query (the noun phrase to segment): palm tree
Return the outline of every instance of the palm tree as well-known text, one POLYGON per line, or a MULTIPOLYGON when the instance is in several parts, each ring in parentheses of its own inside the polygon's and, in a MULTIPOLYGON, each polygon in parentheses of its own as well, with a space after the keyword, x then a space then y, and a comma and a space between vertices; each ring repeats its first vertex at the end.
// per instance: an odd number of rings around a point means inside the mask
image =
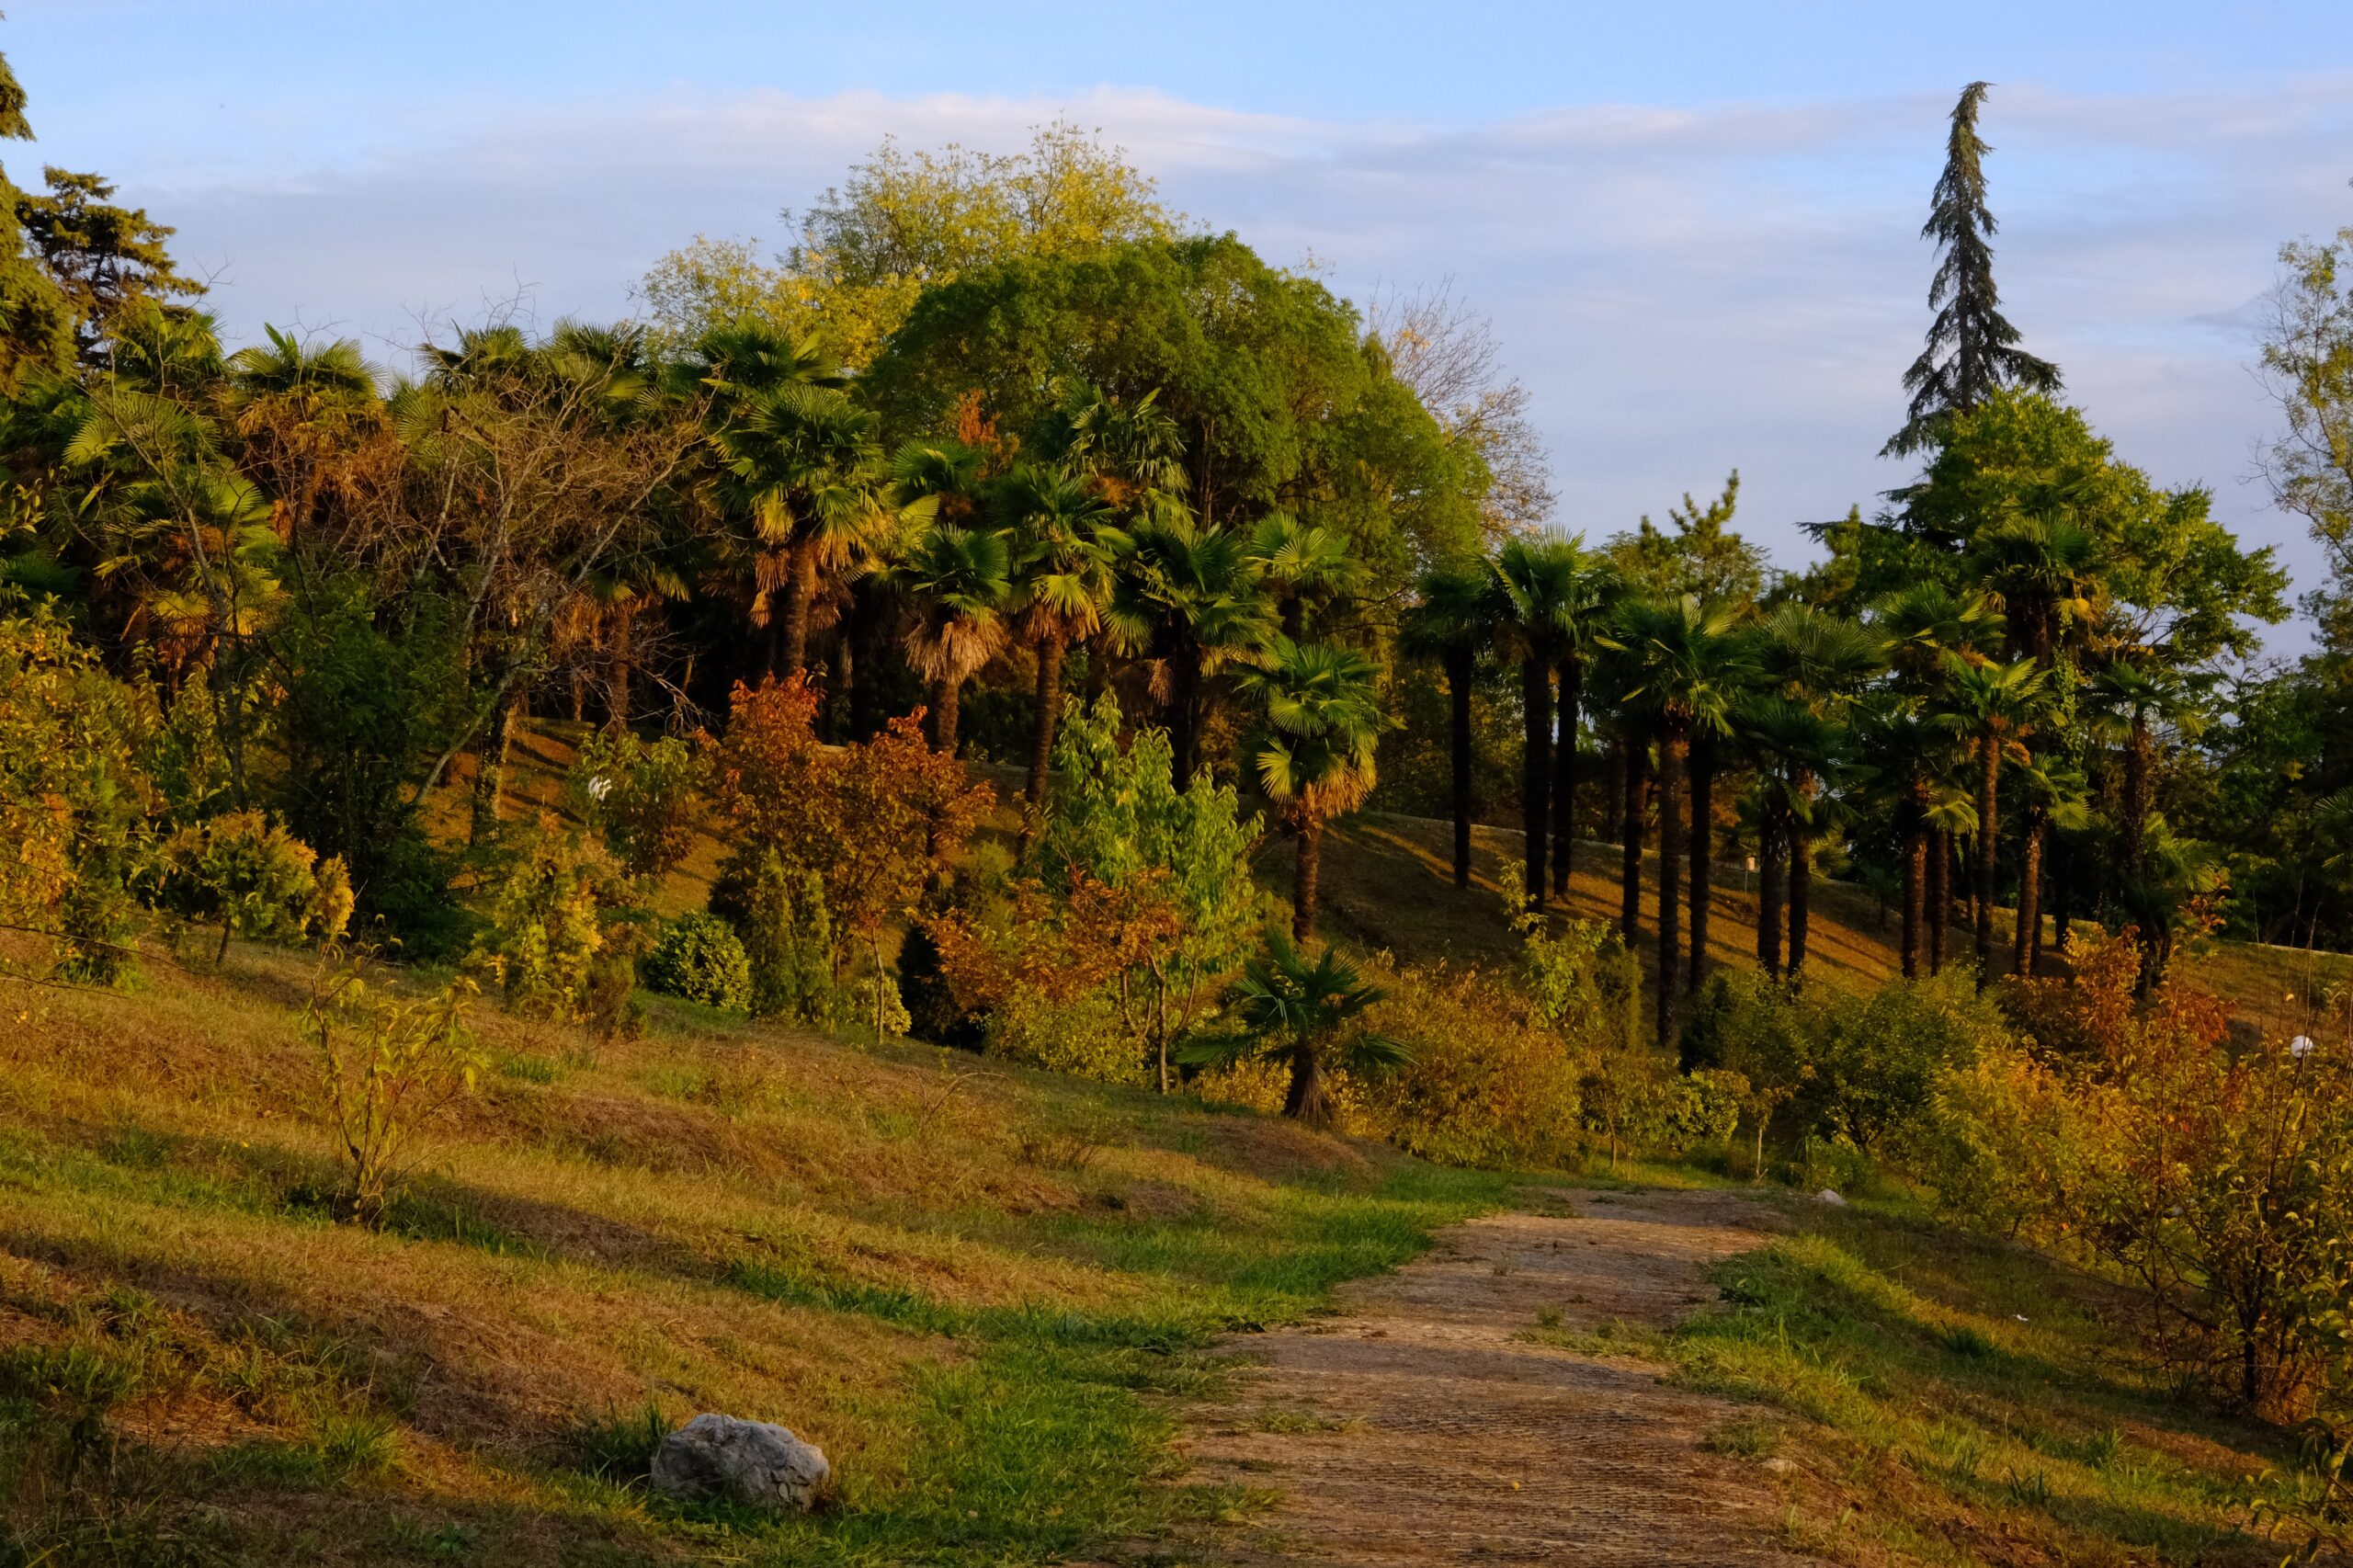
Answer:
POLYGON ((1293 894, 1293 938, 1303 943, 1312 935, 1317 904, 1321 838, 1325 823, 1360 803, 1374 784, 1378 738, 1386 725, 1377 700, 1377 672, 1371 661, 1357 652, 1324 644, 1300 644, 1279 635, 1267 648, 1262 665, 1244 673, 1239 686, 1264 701, 1267 734, 1256 758, 1262 787, 1298 835, 1293 894))
POLYGON ((1902 780, 1896 817, 1901 839, 1903 923, 1900 949, 1903 974, 1916 977, 1928 903, 1930 756, 1924 726, 1940 687, 1947 652, 1967 653, 2000 631, 2004 622, 1981 596, 1959 597, 1938 585, 1924 584, 1892 595, 1875 606, 1871 623, 1885 642, 1903 715, 1885 756, 1894 776, 1902 780))
POLYGON ((1273 612, 1240 540, 1225 528, 1199 524, 1180 505, 1166 500, 1127 531, 1127 547, 1118 554, 1114 592, 1105 620, 1112 638, 1125 652, 1157 661, 1155 686, 1163 693, 1177 777, 1188 781, 1200 766, 1198 744, 1208 683, 1225 665, 1256 657, 1273 633, 1273 612))
POLYGON ((952 756, 956 749, 961 686, 1005 645, 1006 635, 1006 614, 1012 593, 1009 550, 1004 534, 945 525, 926 530, 892 574, 917 605, 917 622, 905 635, 904 646, 912 665, 933 686, 932 738, 935 749, 952 756))
POLYGON ((2051 828, 2069 829, 2083 826, 2089 817, 2083 775, 2062 759, 2029 757, 2018 770, 2018 778, 2022 824, 2018 894, 2014 936, 2013 971, 2021 976, 2032 976, 2040 966, 2041 914, 2040 893, 2046 837, 2051 828))
POLYGON ((1454 881, 1458 889, 1471 886, 1472 795, 1472 690, 1479 652, 1491 637, 1490 571, 1483 562, 1478 565, 1441 565, 1426 570, 1417 580, 1418 603, 1405 616, 1402 640, 1408 653, 1438 660, 1445 670, 1449 688, 1454 881))
POLYGON ((1303 524, 1286 512, 1273 512, 1261 518, 1253 528, 1245 551, 1279 605, 1283 634, 1296 642, 1307 637, 1312 611, 1358 588, 1367 575, 1363 562, 1349 553, 1347 538, 1321 527, 1303 524))
POLYGON ((1069 645, 1097 633, 1113 588, 1113 560, 1128 539, 1111 525, 1111 509, 1082 476, 1059 469, 1027 464, 1007 476, 993 495, 995 514, 1009 526, 1013 549, 1018 635, 1035 650, 1037 665, 1033 740, 1022 848, 1026 851, 1043 815, 1056 722, 1060 715, 1064 657, 1069 645))
POLYGON ((1239 986, 1239 1014, 1246 1034, 1243 1039, 1202 1043, 1183 1053, 1189 1062, 1206 1064, 1250 1057, 1286 1063, 1290 1071, 1283 1114, 1313 1126, 1328 1125, 1336 1108, 1328 1079, 1335 1069, 1362 1075, 1387 1072, 1412 1060, 1404 1044, 1366 1028, 1359 1020, 1384 994, 1327 945, 1313 961, 1279 930, 1268 931, 1264 954, 1247 959, 1239 986))
POLYGON ((1802 981, 1806 950, 1813 845, 1828 820, 1821 773, 1834 759, 1844 764, 1848 733, 1843 723, 1868 681, 1886 667, 1886 644, 1875 631, 1851 619, 1800 603, 1780 606, 1759 622, 1750 643, 1756 678, 1768 693, 1802 706, 1830 722, 1819 733, 1825 741, 1817 761, 1798 751, 1783 750, 1778 759, 1793 770, 1787 783, 1799 808, 1780 819, 1772 849, 1788 857, 1787 880, 1772 879, 1790 897, 1790 980, 1802 981))
POLYGON ((1759 875, 1756 953, 1760 968, 1768 975, 1796 983, 1802 980, 1810 919, 1811 846, 1821 810, 1822 783, 1843 756, 1845 729, 1813 706, 1778 691, 1758 691, 1741 700, 1735 718, 1740 742, 1756 769, 1752 809, 1757 828, 1759 875))
POLYGON ((1967 567, 2006 617, 2012 656, 2029 656, 2047 671, 2067 630, 2094 618, 2099 585, 2097 545, 2093 536, 2070 517, 2071 496, 2049 490, 2029 499, 2021 509, 1979 530, 1971 540, 1967 567))
POLYGON ((903 512, 936 510, 930 496, 898 505, 884 482, 875 415, 856 405, 844 392, 823 386, 788 381, 729 400, 714 438, 736 500, 747 513, 757 549, 753 622, 776 627, 771 664, 781 674, 804 669, 812 607, 824 576, 852 564, 892 531, 903 512), (781 618, 773 616, 772 602, 780 589, 784 601, 781 618))
POLYGON ((1509 540, 1493 562, 1495 619, 1515 642, 1520 658, 1524 712, 1523 787, 1527 901, 1530 909, 1540 913, 1546 906, 1549 812, 1554 786, 1552 677, 1565 642, 1579 629, 1580 579, 1588 570, 1580 537, 1509 540))
POLYGON ((2040 716, 2045 676, 2031 657, 2006 664, 1975 664, 1956 654, 1948 654, 1942 721, 1948 728, 1972 738, 1976 767, 1977 813, 1975 884, 1977 984, 1981 990, 1989 983, 1993 953, 1993 897, 1998 833, 1999 776, 2001 763, 2014 753, 2023 756, 2022 740, 2040 716))
POLYGON ((1637 603, 1625 608, 1614 631, 1614 642, 1627 674, 1624 704, 1648 716, 1657 735, 1660 864, 1658 905, 1657 1037, 1663 1047, 1673 1042, 1678 994, 1680 872, 1684 769, 1694 732, 1724 733, 1745 673, 1744 651, 1732 636, 1735 614, 1728 608, 1704 608, 1695 596, 1687 595, 1671 603, 1637 603))

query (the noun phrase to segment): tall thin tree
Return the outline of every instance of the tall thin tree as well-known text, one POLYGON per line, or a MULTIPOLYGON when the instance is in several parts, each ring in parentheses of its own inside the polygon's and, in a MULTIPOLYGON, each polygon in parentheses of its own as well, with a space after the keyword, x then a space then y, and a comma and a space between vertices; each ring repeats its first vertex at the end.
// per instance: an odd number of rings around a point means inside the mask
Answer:
POLYGON ((2018 385, 2043 393, 2057 390, 2062 381, 2057 366, 2018 347, 2022 335, 2001 312, 1993 270, 1995 220, 1987 205, 1983 157, 1991 150, 1977 132, 1978 116, 1991 84, 1977 80, 1965 87, 1951 114, 1945 167, 1933 191, 1931 213, 1921 233, 1943 252, 1927 297, 1934 316, 1923 351, 1904 375, 1904 385, 1911 396, 1906 424, 1884 446, 1881 455, 1907 455, 1935 444, 1948 415, 1978 406, 1997 387, 2018 385))

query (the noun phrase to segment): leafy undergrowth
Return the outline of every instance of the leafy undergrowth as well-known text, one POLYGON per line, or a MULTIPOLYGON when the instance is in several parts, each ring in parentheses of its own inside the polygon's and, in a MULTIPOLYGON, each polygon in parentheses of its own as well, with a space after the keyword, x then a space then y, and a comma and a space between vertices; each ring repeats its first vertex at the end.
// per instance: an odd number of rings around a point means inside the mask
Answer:
POLYGON ((1211 1337, 1314 1311, 1332 1284, 1411 1257, 1437 1227, 1499 1200, 1499 1179, 1438 1170, 1273 1121, 914 1049, 864 1051, 662 1006, 643 1039, 593 1048, 578 1031, 477 1011, 496 1066, 381 1231, 333 1218, 334 1153, 312 1109, 315 1070, 300 1031, 301 959, 239 947, 222 973, 158 965, 128 994, 10 987, 0 1030, 0 1564, 472 1562, 484 1563, 1021 1563, 1146 1544, 1239 1500, 1180 1483, 1167 1393, 1213 1393, 1222 1372, 1211 1337), (827 1449, 843 1483, 830 1512, 781 1526, 656 1502, 640 1482, 657 1434, 701 1409, 782 1421, 827 1449))
POLYGON ((1712 1433, 1708 1447, 1783 1469, 1794 1462, 1791 1545, 1836 1561, 1871 1564, 2278 1564, 2292 1545, 2261 1536, 2251 1506, 2259 1474, 2294 1460, 2285 1435, 2210 1412, 2137 1351, 2129 1297, 2031 1251, 1963 1237, 1893 1205, 1805 1212, 1797 1233, 1719 1268, 1727 1309, 1696 1317, 1643 1348, 1672 1361, 1683 1384, 1761 1406, 1712 1433))

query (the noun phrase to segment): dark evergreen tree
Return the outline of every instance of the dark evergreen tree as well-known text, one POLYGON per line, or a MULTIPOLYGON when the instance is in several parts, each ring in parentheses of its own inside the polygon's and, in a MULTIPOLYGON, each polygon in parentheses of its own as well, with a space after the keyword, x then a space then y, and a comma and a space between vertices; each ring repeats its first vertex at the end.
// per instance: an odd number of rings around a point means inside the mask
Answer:
POLYGON ((2062 381, 2058 367, 2018 347, 2021 334, 2002 315, 1992 265, 1995 221, 1987 207, 1983 157, 1990 149, 1977 133, 1978 112, 1991 85, 1981 81, 1968 85, 1952 112, 1946 166, 1932 194, 1932 212, 1921 233, 1939 245, 1943 254, 1927 298, 1935 315, 1923 351, 1903 378, 1911 397, 1906 425, 1882 448, 1882 455, 1905 455, 1932 445, 1946 415, 1976 407, 1997 388, 2015 384, 2040 392, 2056 392, 2062 381))

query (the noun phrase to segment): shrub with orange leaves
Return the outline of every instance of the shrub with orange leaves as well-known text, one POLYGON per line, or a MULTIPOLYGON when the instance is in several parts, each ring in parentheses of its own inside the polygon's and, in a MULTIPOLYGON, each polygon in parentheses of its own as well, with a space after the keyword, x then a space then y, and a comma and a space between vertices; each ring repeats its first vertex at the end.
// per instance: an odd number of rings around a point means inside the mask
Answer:
POLYGON ((898 717, 870 741, 841 747, 827 746, 814 733, 821 693, 801 675, 733 688, 725 735, 707 744, 718 817, 737 858, 776 852, 789 869, 814 872, 822 881, 836 942, 835 969, 840 971, 847 942, 875 943, 894 921, 911 917, 926 888, 943 877, 995 798, 989 785, 972 781, 960 762, 932 749, 921 733, 919 714, 898 717))

